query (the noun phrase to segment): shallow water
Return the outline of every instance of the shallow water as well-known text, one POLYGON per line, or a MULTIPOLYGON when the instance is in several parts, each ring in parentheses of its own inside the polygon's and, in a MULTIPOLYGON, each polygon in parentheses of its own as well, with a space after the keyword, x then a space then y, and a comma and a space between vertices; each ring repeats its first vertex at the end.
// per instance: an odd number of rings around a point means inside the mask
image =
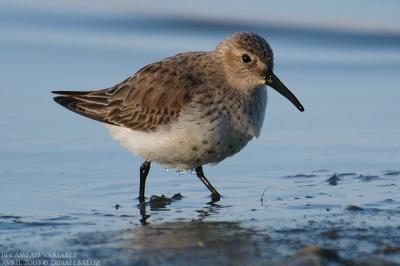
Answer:
MULTIPOLYGON (((277 264, 366 264, 400 263, 400 171, 399 74, 400 66, 400 34, 390 26, 399 21, 391 14, 400 7, 396 1, 390 1, 375 14, 376 1, 368 1, 352 21, 347 13, 332 17, 326 7, 316 6, 326 17, 326 24, 319 24, 316 14, 302 9, 284 23, 279 15, 279 2, 269 2, 278 14, 264 19, 261 11, 256 11, 252 20, 246 14, 248 7, 233 20, 220 5, 207 12, 212 3, 206 2, 190 16, 172 10, 160 3, 155 6, 122 2, 120 6, 108 6, 107 2, 100 2, 94 11, 85 0, 79 4, 61 3, 62 9, 48 2, 17 4, 5 1, 0 4, 1 95, 0 147, 0 252, 44 250, 76 251, 79 259, 100 259, 103 265, 155 264, 174 265, 217 263, 242 265, 277 264), (262 135, 240 153, 216 166, 205 167, 205 173, 224 196, 220 202, 212 203, 205 187, 192 174, 178 175, 159 166, 153 166, 148 179, 147 195, 171 197, 178 192, 182 199, 151 201, 144 207, 137 206, 138 172, 141 160, 131 155, 110 138, 104 126, 62 109, 53 102, 49 91, 56 89, 76 90, 106 87, 124 79, 145 64, 182 51, 212 49, 218 41, 238 30, 252 30, 266 37, 274 48, 276 73, 304 104, 306 112, 300 113, 277 93, 271 91, 262 135)), ((42 254, 38 259, 50 259, 42 254)), ((295 12, 296 5, 287 11, 295 12)))

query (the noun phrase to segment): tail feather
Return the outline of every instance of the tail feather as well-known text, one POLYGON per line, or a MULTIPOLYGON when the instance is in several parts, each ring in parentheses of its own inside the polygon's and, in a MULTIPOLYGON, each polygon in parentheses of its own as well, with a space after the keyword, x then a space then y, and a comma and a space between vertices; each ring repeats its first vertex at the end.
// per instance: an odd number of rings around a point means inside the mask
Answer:
POLYGON ((52 93, 60 95, 53 98, 55 102, 68 109, 74 112, 84 116, 104 123, 114 124, 106 119, 107 113, 106 109, 108 96, 104 92, 100 91, 53 91, 52 93))
POLYGON ((90 93, 93 91, 50 91, 54 94, 61 95, 85 95, 90 93))

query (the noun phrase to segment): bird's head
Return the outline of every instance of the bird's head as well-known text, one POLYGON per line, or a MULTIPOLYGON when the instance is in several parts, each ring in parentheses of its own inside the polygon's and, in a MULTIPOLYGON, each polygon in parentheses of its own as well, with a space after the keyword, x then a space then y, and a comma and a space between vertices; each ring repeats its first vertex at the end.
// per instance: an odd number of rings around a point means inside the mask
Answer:
POLYGON ((218 45, 215 51, 221 57, 225 79, 234 88, 244 91, 251 91, 257 88, 267 85, 274 89, 284 96, 296 106, 300 111, 304 111, 304 108, 298 100, 281 81, 277 78, 273 72, 274 55, 270 46, 265 39, 254 33, 240 32, 241 33, 236 33, 226 39, 218 45))

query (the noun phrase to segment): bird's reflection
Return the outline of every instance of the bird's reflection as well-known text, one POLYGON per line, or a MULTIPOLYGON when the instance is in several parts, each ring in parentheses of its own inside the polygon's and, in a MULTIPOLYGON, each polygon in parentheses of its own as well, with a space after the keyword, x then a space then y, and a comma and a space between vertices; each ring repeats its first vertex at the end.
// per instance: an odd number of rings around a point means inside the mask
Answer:
MULTIPOLYGON (((233 222, 224 222, 191 220, 187 221, 166 222, 150 224, 146 226, 140 226, 129 232, 124 232, 124 239, 128 240, 121 245, 122 249, 131 251, 124 254, 133 254, 133 258, 129 261, 139 261, 143 264, 156 265, 164 265, 164 261, 173 261, 178 258, 178 265, 194 265, 207 264, 214 265, 218 264, 235 265, 256 265, 256 260, 261 256, 258 254, 259 248, 254 248, 258 243, 258 239, 254 235, 253 230, 245 229, 239 223, 233 222)), ((220 207, 213 206, 209 206, 210 209, 216 210, 220 207)))
MULTIPOLYGON (((167 207, 174 202, 182 199, 183 197, 179 192, 171 197, 166 197, 165 195, 157 196, 153 196, 147 201, 138 204, 137 207, 140 213, 140 220, 139 220, 142 225, 148 225, 150 221, 148 221, 151 216, 148 212, 148 207, 152 211, 166 211, 171 210, 167 207)), ((211 200, 205 204, 207 205, 196 211, 198 214, 198 220, 201 221, 208 217, 219 213, 219 209, 223 207, 222 205, 218 204, 219 199, 211 198, 211 200)))
POLYGON ((258 265, 261 258, 259 251, 269 247, 268 243, 260 242, 260 238, 256 237, 253 230, 242 227, 240 223, 236 222, 210 221, 182 221, 154 223, 143 226, 128 225, 125 229, 91 232, 83 234, 77 234, 71 242, 83 252, 86 256, 96 258, 100 257, 102 265, 123 265, 230 265, 258 265))
POLYGON ((150 216, 147 212, 147 207, 149 207, 151 211, 167 211, 170 209, 166 207, 176 201, 180 201, 183 197, 180 193, 176 193, 178 194, 175 194, 171 197, 167 197, 164 195, 158 196, 154 195, 150 197, 149 201, 145 201, 140 203, 137 205, 141 216, 140 222, 143 226, 149 224, 148 220, 150 216))
POLYGON ((223 206, 217 203, 219 201, 214 201, 212 200, 206 204, 206 206, 196 211, 198 214, 198 221, 202 221, 210 216, 218 214, 220 210, 223 206))
POLYGON ((150 218, 150 216, 151 215, 147 214, 146 209, 146 202, 143 202, 138 205, 138 207, 140 212, 141 220, 140 218, 140 223, 143 225, 147 225, 150 223, 146 221, 150 218))

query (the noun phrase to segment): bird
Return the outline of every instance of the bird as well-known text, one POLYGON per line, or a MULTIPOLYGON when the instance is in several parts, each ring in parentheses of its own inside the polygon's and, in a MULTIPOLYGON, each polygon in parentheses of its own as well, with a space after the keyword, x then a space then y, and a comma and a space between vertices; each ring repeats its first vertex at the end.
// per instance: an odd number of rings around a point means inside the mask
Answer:
POLYGON ((193 171, 209 190, 213 201, 220 201, 221 195, 204 175, 203 165, 214 165, 242 150, 249 141, 260 136, 267 103, 267 87, 271 87, 290 101, 299 111, 304 112, 304 107, 296 97, 278 78, 273 72, 274 62, 274 54, 268 42, 258 34, 250 32, 239 32, 227 37, 217 45, 215 50, 180 53, 147 65, 123 81, 114 86, 98 90, 76 91, 51 91, 59 96, 54 97, 55 102, 74 112, 105 124, 112 136, 131 152, 144 159, 140 169, 139 203, 145 202, 145 184, 152 163, 158 163, 167 168, 193 171))

